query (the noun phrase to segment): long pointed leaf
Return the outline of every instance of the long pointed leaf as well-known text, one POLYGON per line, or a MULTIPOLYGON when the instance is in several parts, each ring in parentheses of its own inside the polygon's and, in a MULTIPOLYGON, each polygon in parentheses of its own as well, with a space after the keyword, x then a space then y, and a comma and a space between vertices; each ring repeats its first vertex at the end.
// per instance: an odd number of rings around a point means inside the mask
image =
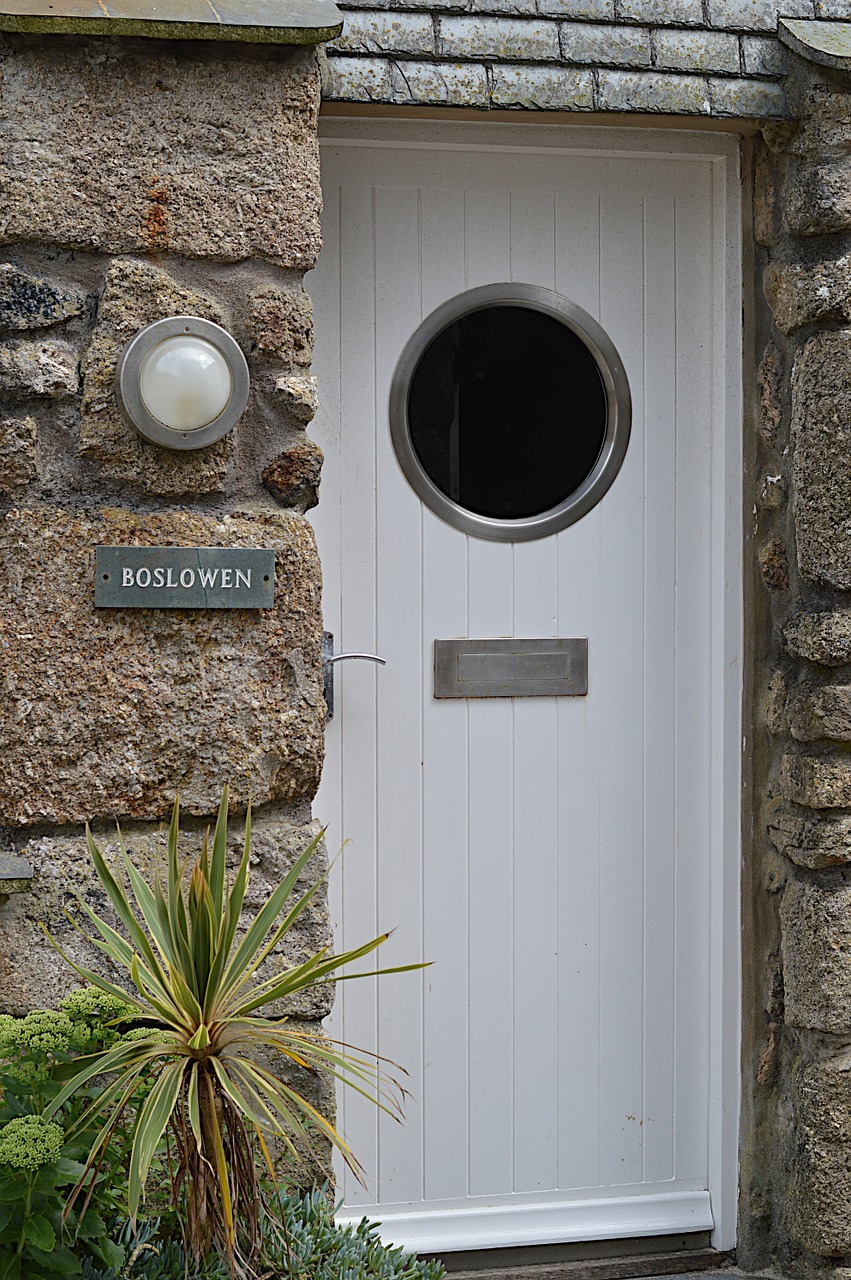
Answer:
MULTIPOLYGON (((305 1146, 310 1147, 310 1134, 299 1116, 298 1111, 293 1109, 286 1097, 281 1095, 279 1091, 275 1092, 258 1076, 255 1082, 251 1083, 251 1078, 256 1075, 253 1064, 243 1060, 240 1064, 242 1068, 240 1075, 244 1088, 250 1084, 255 1099, 261 1099, 260 1092, 261 1088, 274 1108, 276 1114, 271 1132, 278 1138, 283 1141, 291 1153, 298 1159, 298 1153, 292 1138, 300 1140, 305 1146)), ((264 1108, 268 1110, 264 1102, 264 1108)))
MULTIPOLYGON (((381 1065, 387 1061, 376 1056, 359 1058, 354 1057, 351 1052, 339 1053, 333 1048, 334 1042, 324 1045, 318 1041, 311 1041, 294 1033, 287 1039, 270 1035, 256 1037, 257 1041, 276 1049, 290 1060, 303 1065, 315 1073, 325 1071, 354 1088, 361 1089, 355 1082, 360 1080, 375 1103, 380 1097, 386 1099, 388 1109, 397 1117, 400 1113, 399 1099, 405 1091, 401 1083, 381 1065)), ((394 1068, 404 1074, 404 1070, 391 1063, 394 1068)))
MULTIPOLYGON (((273 979, 267 980, 248 994, 250 998, 237 1008, 228 1011, 231 1016, 240 1017, 269 1002, 283 998, 311 985, 321 981, 344 965, 369 954, 380 946, 389 935, 382 935, 360 947, 324 958, 320 955, 311 957, 302 964, 279 975, 276 983, 272 985, 273 979)), ((418 968, 423 966, 415 965, 405 967, 418 968)))
POLYGON ((228 808, 229 802, 229 789, 226 783, 223 790, 213 837, 210 866, 209 882, 215 920, 220 920, 223 915, 226 865, 228 808))
POLYGON ((117 997, 130 1005, 139 1009, 141 1013, 150 1012, 139 999, 125 991, 100 975, 75 962, 52 936, 45 926, 40 921, 40 926, 52 945, 68 964, 89 983, 101 990, 117 997))
POLYGON ((269 1175, 276 1192, 278 1192, 278 1179, 268 1147, 261 1129, 255 1126, 255 1133, 259 1143, 269 1175))
POLYGON ((167 989, 164 994, 164 999, 160 997, 159 992, 150 990, 153 984, 148 981, 149 975, 140 964, 138 956, 134 955, 131 965, 131 977, 134 984, 143 995, 150 1005, 160 1016, 168 1024, 186 1029, 191 1025, 189 1017, 174 999, 167 989))
POLYGON ((223 916, 224 929, 217 941, 216 955, 211 970, 204 1009, 204 1017, 210 1019, 218 1002, 223 978, 237 931, 250 873, 251 808, 250 804, 246 816, 245 834, 242 856, 233 887, 227 898, 227 906, 223 916))
POLYGON ((258 1115, 262 1115, 265 1128, 276 1138, 286 1137, 286 1131, 282 1126, 279 1119, 270 1108, 257 1088, 243 1069, 246 1060, 236 1059, 228 1063, 227 1072, 229 1078, 235 1078, 243 1090, 252 1100, 258 1115))
POLYGON ((321 833, 312 839, 293 865, 283 880, 270 894, 256 916, 230 960, 222 984, 222 994, 227 995, 229 988, 240 980, 255 954, 261 948, 266 937, 278 918, 298 878, 313 855, 321 838, 321 833))
POLYGON ((153 1057, 180 1052, 180 1046, 159 1041, 159 1054, 151 1052, 154 1043, 139 1039, 134 1041, 121 1043, 105 1051, 89 1055, 76 1060, 81 1065, 79 1070, 50 1103, 45 1110, 44 1115, 48 1119, 57 1113, 74 1092, 94 1076, 120 1070, 137 1062, 142 1063, 153 1057))
POLYGON ((242 984, 260 967, 291 928, 319 891, 329 876, 331 868, 327 867, 323 874, 297 901, 294 906, 275 930, 253 962, 246 974, 242 984))
POLYGON ((231 1078, 220 1060, 214 1057, 209 1060, 217 1079, 219 1086, 228 1097, 239 1113, 256 1126, 264 1124, 264 1118, 254 1111, 253 1107, 231 1078))
POLYGON ((151 1092, 143 1103, 138 1116, 130 1158, 128 1188, 128 1205, 131 1219, 135 1220, 151 1161, 179 1098, 183 1075, 186 1065, 183 1061, 165 1064, 151 1092))
MULTIPOLYGON (((101 950, 106 949, 106 953, 129 970, 130 960, 134 950, 121 935, 99 916, 79 894, 73 891, 77 904, 89 918, 101 936, 102 942, 90 937, 91 942, 101 950)), ((83 932, 82 928, 66 910, 67 916, 78 931, 83 932)))
POLYGON ((205 1003, 216 931, 213 921, 213 905, 208 883, 200 860, 193 869, 190 881, 188 901, 190 926, 190 950, 195 973, 195 985, 201 1005, 205 1003))
POLYGON ((168 884, 169 896, 174 928, 185 945, 188 953, 189 930, 182 890, 183 874, 179 864, 179 800, 175 799, 167 842, 168 884))
POLYGON ((245 894, 250 874, 250 846, 252 822, 251 806, 249 805, 246 814, 243 853, 238 872, 229 899, 229 916, 225 944, 225 948, 228 953, 233 944, 239 921, 245 894))
POLYGON ((85 1130, 87 1122, 108 1107, 107 1119, 93 1141, 89 1153, 86 1166, 87 1170, 93 1166, 102 1147, 109 1139, 124 1110, 129 1103, 138 1085, 139 1078, 144 1068, 144 1064, 136 1068, 125 1071, 89 1105, 75 1126, 67 1131, 67 1137, 72 1137, 85 1130))
POLYGON ((196 1060, 192 1065, 189 1077, 187 1096, 187 1107, 191 1128, 196 1141, 198 1152, 202 1150, 202 1133, 199 1100, 199 1075, 200 1069, 199 1064, 196 1060))
POLYGON ((135 895, 144 925, 158 949, 163 963, 168 966, 174 962, 174 958, 167 918, 164 918, 159 908, 155 891, 149 886, 133 864, 128 855, 122 852, 122 861, 131 886, 135 895))
POLYGON ((210 1125, 212 1132, 222 1204, 227 1231, 227 1238, 226 1242, 228 1255, 232 1258, 235 1244, 234 1216, 229 1174, 216 1107, 216 1098, 212 1078, 208 1075, 205 1080, 209 1096, 210 1125))
MULTIPOLYGON (((107 954, 132 969, 133 950, 107 923, 101 920, 83 901, 83 907, 104 939, 108 947, 107 954)), ((149 973, 151 982, 158 988, 162 996, 168 998, 167 978, 146 938, 143 929, 136 922, 136 933, 132 935, 142 939, 142 945, 138 947, 139 961, 149 973)), ((123 891, 113 878, 112 882, 117 893, 123 897, 123 891)), ((120 840, 122 856, 126 862, 128 861, 122 838, 120 840)), ((106 874, 110 874, 99 852, 98 856, 106 874)), ((92 839, 90 846, 93 858, 97 847, 92 839)), ((127 905, 131 918, 136 921, 127 905)))
POLYGON ((351 1169, 358 1177, 362 1176, 361 1166, 346 1142, 331 1123, 297 1091, 276 1077, 258 1063, 244 1064, 251 1074, 260 1078, 268 1094, 276 1105, 279 1098, 297 1110, 335 1146, 351 1169))
POLYGON ((202 1009, 193 991, 188 984, 180 967, 175 966, 170 973, 170 979, 175 1005, 181 1009, 186 1016, 186 1022, 187 1028, 193 1022, 197 1024, 203 1020, 202 1009))
POLYGON ((87 847, 100 880, 115 910, 128 932, 136 948, 152 968, 157 967, 156 958, 144 930, 136 919, 124 890, 111 873, 87 825, 86 830, 87 847))

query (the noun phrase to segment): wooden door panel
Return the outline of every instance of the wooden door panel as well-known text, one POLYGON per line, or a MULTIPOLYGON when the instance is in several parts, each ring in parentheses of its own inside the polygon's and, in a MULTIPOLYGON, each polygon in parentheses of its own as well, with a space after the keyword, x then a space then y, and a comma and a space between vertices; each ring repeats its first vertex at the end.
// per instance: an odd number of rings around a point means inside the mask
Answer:
MULTIPOLYGON (((316 523, 326 573, 325 616, 341 647, 372 650, 388 659, 386 669, 337 669, 337 707, 317 813, 332 820, 331 845, 352 838, 332 893, 340 941, 349 947, 379 929, 398 928, 382 960, 434 959, 425 973, 345 986, 335 1017, 343 1039, 368 1045, 408 1067, 412 1097, 404 1128, 376 1118, 365 1101, 341 1098, 341 1123, 367 1168, 368 1188, 345 1182, 347 1212, 382 1216, 390 1235, 425 1249, 436 1241, 518 1243, 708 1227, 709 949, 709 627, 712 539, 710 406, 714 384, 711 166, 704 161, 446 148, 371 147, 365 144, 325 150, 326 249, 311 282, 316 310, 321 409, 316 433, 329 456, 316 523), (628 368, 634 406, 633 435, 622 471, 598 508, 556 536, 515 545, 482 541, 451 529, 421 505, 395 461, 385 415, 389 382, 402 347, 424 316, 463 289, 507 279, 555 287, 601 320, 628 368), (588 698, 433 700, 432 641, 463 636, 585 636, 590 644, 588 698)), ((534 370, 507 368, 506 378, 534 377, 534 370)))

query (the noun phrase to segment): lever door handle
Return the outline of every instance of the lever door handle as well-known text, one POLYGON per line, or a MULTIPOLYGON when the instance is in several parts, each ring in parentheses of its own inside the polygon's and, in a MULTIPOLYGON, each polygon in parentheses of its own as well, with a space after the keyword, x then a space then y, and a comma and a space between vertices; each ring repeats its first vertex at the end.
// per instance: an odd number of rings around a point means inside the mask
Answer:
POLYGON ((386 660, 378 655, 358 652, 344 653, 335 655, 333 651, 334 641, 333 633, 324 631, 322 642, 322 661, 323 687, 327 710, 326 720, 332 719, 334 714, 334 664, 341 661, 354 659, 371 661, 380 665, 386 665, 386 660))
POLYGON ((356 659, 362 659, 372 661, 385 666, 387 660, 377 655, 353 652, 341 654, 324 659, 323 663, 323 667, 345 660, 356 659))

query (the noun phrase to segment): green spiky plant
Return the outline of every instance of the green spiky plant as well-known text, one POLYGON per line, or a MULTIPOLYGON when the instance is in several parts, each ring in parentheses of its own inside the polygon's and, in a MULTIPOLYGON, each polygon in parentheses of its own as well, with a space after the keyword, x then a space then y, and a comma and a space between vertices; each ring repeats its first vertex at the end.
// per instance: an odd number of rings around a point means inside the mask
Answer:
POLYGON ((123 1115, 136 1107, 129 1163, 129 1212, 135 1220, 153 1157, 165 1140, 172 1158, 172 1196, 182 1208, 189 1247, 198 1261, 217 1246, 234 1273, 253 1257, 258 1243, 258 1206, 261 1201, 255 1150, 259 1149, 274 1179, 268 1139, 276 1139, 293 1153, 318 1130, 356 1171, 358 1162, 336 1129, 300 1092, 261 1061, 264 1049, 278 1049, 289 1066, 330 1073, 398 1116, 403 1090, 372 1055, 364 1056, 310 1031, 289 1027, 287 1017, 257 1016, 265 1006, 335 979, 405 971, 419 964, 341 976, 339 969, 373 952, 389 935, 382 935, 358 948, 337 955, 324 951, 266 978, 259 972, 316 895, 325 877, 297 897, 294 890, 322 835, 311 841, 238 939, 238 930, 249 874, 251 816, 247 814, 243 855, 231 884, 226 873, 228 791, 225 787, 211 844, 207 835, 189 876, 178 854, 179 814, 176 801, 167 840, 167 883, 157 875, 150 886, 130 858, 119 833, 120 858, 130 891, 113 875, 87 827, 87 844, 99 879, 127 935, 126 940, 78 896, 78 903, 99 936, 90 940, 129 975, 132 990, 126 991, 61 954, 90 984, 131 1004, 141 1027, 135 1038, 81 1058, 59 1070, 67 1081, 44 1115, 49 1120, 73 1093, 97 1076, 107 1082, 78 1122, 80 1128, 102 1121, 75 1194, 82 1194, 91 1183, 123 1115))

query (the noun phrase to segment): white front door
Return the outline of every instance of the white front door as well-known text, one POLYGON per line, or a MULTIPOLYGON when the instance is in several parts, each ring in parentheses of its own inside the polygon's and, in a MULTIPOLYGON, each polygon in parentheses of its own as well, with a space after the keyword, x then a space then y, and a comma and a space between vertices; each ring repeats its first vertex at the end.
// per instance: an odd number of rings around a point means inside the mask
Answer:
MULTIPOLYGON (((329 121, 323 146, 324 249, 308 285, 315 301, 321 410, 314 427, 327 459, 315 522, 325 574, 324 618, 337 650, 379 653, 388 665, 340 664, 317 814, 328 824, 330 849, 349 841, 331 897, 339 944, 347 946, 395 928, 379 962, 434 961, 424 972, 340 985, 335 1020, 338 1038, 375 1050, 408 1068, 410 1096, 401 1127, 356 1095, 340 1096, 339 1123, 367 1172, 367 1186, 343 1179, 344 1217, 377 1216, 386 1237, 426 1252, 711 1230, 719 1248, 732 1245, 735 1201, 738 809, 738 245, 735 149, 725 140, 540 128, 329 121), (490 542, 451 528, 422 504, 396 463, 388 428, 388 388, 401 350, 424 316, 465 289, 506 280, 540 285, 572 299, 604 326, 624 361, 634 403, 632 437, 621 472, 598 506, 571 527, 533 542, 490 542), (433 643, 437 637, 587 637, 588 696, 434 700, 433 643)), ((535 379, 535 368, 506 365, 506 381, 535 379)))

